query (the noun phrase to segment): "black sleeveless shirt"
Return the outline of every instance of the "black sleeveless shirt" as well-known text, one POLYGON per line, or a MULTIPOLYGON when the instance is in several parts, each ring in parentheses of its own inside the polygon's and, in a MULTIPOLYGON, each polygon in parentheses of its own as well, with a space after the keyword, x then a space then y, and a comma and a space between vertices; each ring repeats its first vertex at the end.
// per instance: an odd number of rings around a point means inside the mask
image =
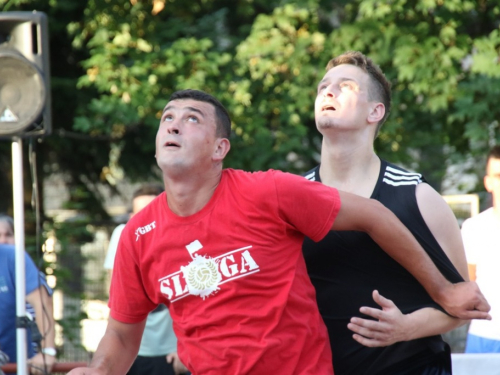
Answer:
MULTIPOLYGON (((375 348, 366 347, 356 342, 352 337, 353 332, 346 327, 352 316, 365 317, 358 311, 361 306, 380 308, 372 299, 372 290, 377 289, 381 295, 392 300, 404 314, 426 307, 431 307, 444 311, 440 306, 435 303, 415 278, 388 255, 366 233, 351 231, 331 232, 317 244, 308 238, 304 241, 303 250, 310 278, 316 290, 318 307, 328 329, 332 351, 335 375, 356 374, 388 374, 388 369, 412 366, 411 362, 431 360, 433 355, 445 351, 447 346, 439 335, 406 342, 401 342, 387 347, 375 348)), ((439 245, 421 215, 416 200, 416 185, 425 181, 421 174, 409 172, 382 159, 379 177, 371 197, 379 201, 391 210, 410 230, 445 277, 453 283, 463 281, 463 279, 439 245)), ((320 181, 319 166, 303 175, 309 180, 320 181)))

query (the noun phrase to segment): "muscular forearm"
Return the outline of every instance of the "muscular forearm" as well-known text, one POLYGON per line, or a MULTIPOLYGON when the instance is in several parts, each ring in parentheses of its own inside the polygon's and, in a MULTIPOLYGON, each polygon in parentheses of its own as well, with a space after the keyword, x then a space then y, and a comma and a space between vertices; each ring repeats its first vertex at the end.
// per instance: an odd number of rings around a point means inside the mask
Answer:
POLYGON ((90 368, 99 369, 102 374, 110 375, 117 374, 125 374, 129 369, 133 362, 133 361, 137 354, 137 350, 131 350, 130 346, 126 346, 119 338, 112 334, 106 334, 102 339, 91 361, 90 368), (122 353, 118 356, 114 355, 114 353, 122 353))
POLYGON ((339 230, 357 230, 366 232, 384 251, 405 268, 418 280, 435 300, 439 300, 440 296, 450 283, 439 271, 428 255, 405 226, 399 220, 393 213, 377 201, 370 199, 365 199, 348 194, 345 198, 346 193, 341 193, 342 204, 341 215, 338 216, 332 229, 339 230))
POLYGON ((488 313, 490 307, 486 300, 475 283, 462 283, 452 284, 442 275, 425 251, 411 233, 399 220, 394 214, 380 203, 371 199, 366 199, 347 193, 339 191, 342 203, 342 207, 332 227, 333 230, 352 230, 365 232, 390 256, 410 272, 422 285, 433 299, 443 307, 452 315, 464 319, 480 319, 491 318, 488 313))
POLYGON ((105 334, 100 342, 89 367, 98 370, 99 374, 113 375, 126 374, 137 355, 145 323, 145 321, 137 324, 126 324, 118 322, 112 318, 109 318, 108 325, 105 334))
POLYGON ((438 335, 448 332, 469 322, 468 320, 463 320, 452 317, 434 308, 424 308, 406 315, 408 322, 407 328, 408 335, 407 340, 412 340, 424 337, 438 335))
POLYGON ((360 308, 360 312, 370 318, 353 317, 347 327, 354 333, 353 338, 360 343, 366 346, 373 347, 388 346, 400 341, 407 341, 414 340, 419 338, 441 334, 466 323, 467 321, 453 318, 438 310, 433 308, 423 308, 412 313, 408 314, 402 314, 398 307, 390 300, 382 296, 375 290, 373 294, 374 301, 380 306, 381 309, 364 306, 360 308))
POLYGON ((386 210, 383 215, 378 215, 378 221, 373 223, 367 232, 372 238, 384 251, 405 268, 419 281, 433 299, 439 302, 444 291, 450 284, 450 283, 440 272, 427 254, 409 231, 399 221, 393 214, 386 210), (395 236, 398 241, 393 241, 395 236))

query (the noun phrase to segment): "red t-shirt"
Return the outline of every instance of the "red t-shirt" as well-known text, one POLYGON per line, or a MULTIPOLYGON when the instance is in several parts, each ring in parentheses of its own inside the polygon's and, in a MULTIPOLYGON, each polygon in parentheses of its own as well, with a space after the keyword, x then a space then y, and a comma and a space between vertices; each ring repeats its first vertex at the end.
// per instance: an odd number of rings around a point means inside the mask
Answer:
POLYGON ((129 323, 142 321, 157 304, 164 303, 169 307, 178 341, 178 353, 182 361, 194 375, 293 374, 333 375, 331 355, 327 332, 316 305, 314 289, 308 277, 301 249, 304 235, 316 240, 322 239, 330 229, 340 208, 340 199, 336 190, 291 174, 275 171, 252 173, 226 169, 211 199, 202 210, 188 217, 179 217, 169 210, 165 193, 161 195, 129 221, 122 234, 115 262, 110 297, 111 316, 118 321, 129 323))

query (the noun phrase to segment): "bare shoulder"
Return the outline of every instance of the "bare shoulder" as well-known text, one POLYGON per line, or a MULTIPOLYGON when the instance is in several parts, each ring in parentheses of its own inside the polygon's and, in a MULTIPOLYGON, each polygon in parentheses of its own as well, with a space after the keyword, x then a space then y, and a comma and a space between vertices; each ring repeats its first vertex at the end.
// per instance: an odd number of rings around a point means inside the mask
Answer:
POLYGON ((416 199, 421 214, 425 222, 433 235, 443 250, 463 277, 468 280, 467 266, 463 244, 459 226, 456 217, 451 209, 439 193, 427 183, 420 183, 416 189, 416 199))
POLYGON ((426 183, 422 183, 417 185, 416 190, 416 194, 417 202, 421 212, 429 208, 440 212, 434 212, 434 214, 439 214, 446 215, 453 219, 454 223, 456 223, 456 219, 451 209, 443 198, 433 187, 426 183))

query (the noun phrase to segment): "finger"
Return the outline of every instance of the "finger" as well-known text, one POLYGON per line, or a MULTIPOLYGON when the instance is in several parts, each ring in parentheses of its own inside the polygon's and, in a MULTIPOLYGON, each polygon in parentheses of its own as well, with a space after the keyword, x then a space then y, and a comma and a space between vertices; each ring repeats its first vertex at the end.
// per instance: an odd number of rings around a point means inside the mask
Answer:
POLYGON ((386 314, 385 313, 384 311, 376 308, 366 307, 368 306, 363 306, 360 308, 360 312, 365 315, 367 315, 378 320, 382 320, 384 319, 386 314))
POLYGON ((381 341, 367 338, 357 334, 355 334, 352 336, 354 340, 363 345, 369 347, 375 347, 386 346, 381 341))
POLYGON ((377 329, 360 326, 352 323, 349 323, 347 327, 348 327, 348 329, 358 334, 370 339, 383 339, 385 336, 385 332, 386 331, 377 329))
POLYGON ((372 296, 374 300, 377 304, 383 308, 385 307, 388 308, 394 307, 395 305, 392 300, 388 299, 384 297, 376 290, 374 290, 372 294, 372 296))
POLYGON ((486 312, 475 310, 468 310, 466 311, 459 311, 461 312, 455 314, 451 314, 451 315, 464 320, 478 319, 483 320, 492 320, 491 315, 486 312))
POLYGON ((348 329, 350 330, 354 333, 367 339, 373 340, 378 338, 375 332, 365 328, 351 324, 348 324, 348 329))
POLYGON ((385 325, 385 323, 379 321, 375 321, 370 319, 365 319, 357 317, 352 317, 349 324, 353 324, 366 328, 374 330, 382 330, 385 325))
POLYGON ((482 299, 481 301, 475 304, 474 308, 479 311, 485 312, 489 312, 491 309, 491 307, 485 299, 482 299))

